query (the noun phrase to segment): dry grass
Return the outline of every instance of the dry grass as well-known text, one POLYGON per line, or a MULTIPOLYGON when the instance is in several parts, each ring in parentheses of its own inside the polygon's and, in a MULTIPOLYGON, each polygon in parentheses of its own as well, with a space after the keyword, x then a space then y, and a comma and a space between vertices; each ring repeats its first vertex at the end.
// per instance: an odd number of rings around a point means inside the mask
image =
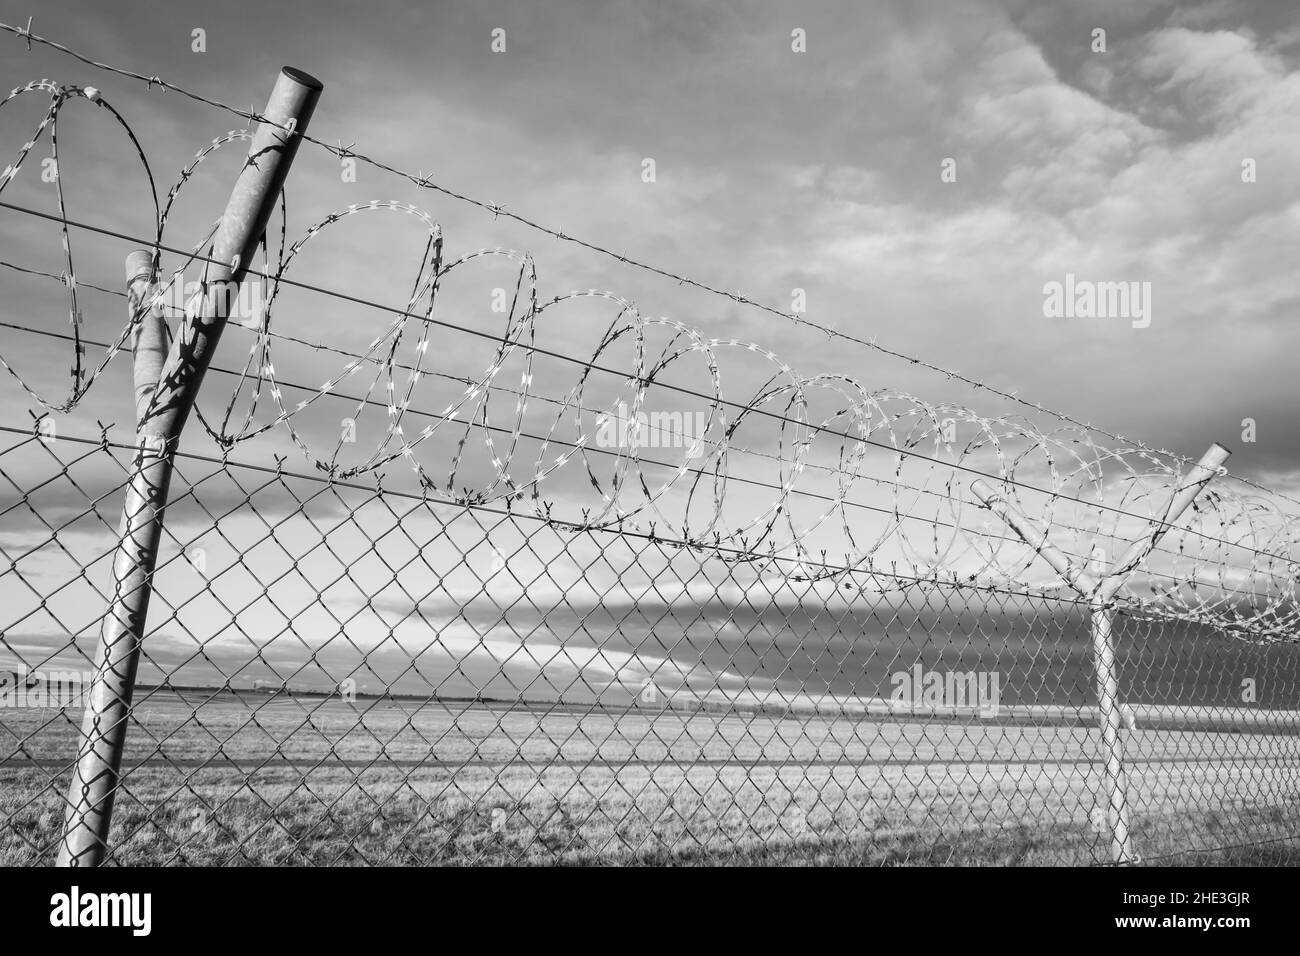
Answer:
MULTIPOLYGON (((183 698, 171 693, 150 695, 138 705, 114 821, 113 861, 126 864, 631 863, 1088 864, 1107 860, 1106 841, 1091 826, 1099 788, 1094 731, 1078 727, 1005 726, 987 722, 914 724, 837 719, 666 713, 530 713, 475 707, 252 697, 183 698)), ((1142 856, 1176 862, 1300 863, 1300 769, 1296 737, 1140 730, 1128 736, 1134 842, 1142 856)), ((76 739, 74 716, 50 711, 8 711, 0 720, 0 865, 41 864, 53 859, 67 774, 76 739)))

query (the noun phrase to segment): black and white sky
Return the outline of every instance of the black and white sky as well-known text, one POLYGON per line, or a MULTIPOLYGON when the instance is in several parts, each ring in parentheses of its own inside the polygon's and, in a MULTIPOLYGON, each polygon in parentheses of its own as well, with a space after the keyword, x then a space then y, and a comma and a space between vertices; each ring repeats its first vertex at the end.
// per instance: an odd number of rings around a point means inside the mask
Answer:
MULTIPOLYGON (((1300 20, 1288 2, 818 3, 805 4, 397 2, 232 3, 219 4, 2 3, 5 17, 111 63, 169 79, 230 104, 260 107, 277 67, 293 63, 327 82, 314 133, 595 243, 788 310, 793 287, 806 289, 809 318, 942 365, 1159 446, 1194 456, 1213 438, 1235 446, 1234 468, 1292 485, 1300 465, 1300 432, 1292 427, 1300 206, 1300 135, 1292 121, 1300 104, 1300 20), (1151 282, 1152 323, 1043 316, 1044 285, 1070 273, 1084 279, 1151 282), (1244 417, 1258 422, 1258 442, 1239 442, 1244 417), (192 52, 192 29, 206 30, 206 53, 192 52), (792 30, 806 30, 806 54, 792 52, 792 30), (491 52, 492 30, 505 30, 507 52, 491 52), (656 183, 641 181, 644 158, 656 160, 656 183), (944 159, 955 159, 956 182, 940 181, 944 159), (1245 159, 1255 161, 1256 182, 1241 181, 1245 159), (1093 52, 1095 29, 1106 30, 1106 52, 1093 52)), ((312 158, 289 188, 293 223, 358 199, 413 199, 443 225, 450 252, 505 243, 534 253, 544 290, 605 287, 711 335, 758 341, 810 374, 849 373, 871 388, 902 387, 930 400, 959 399, 990 415, 1005 409, 899 363, 498 222, 472 208, 362 167, 355 187, 340 185, 327 155, 312 158)), ((99 86, 137 129, 163 189, 196 148, 235 124, 231 116, 118 79, 8 37, 0 65, 6 85, 42 77, 99 86)), ((91 156, 68 129, 70 214, 122 226, 143 221, 135 155, 102 126, 85 133, 91 156)), ((358 268, 393 257, 379 234, 355 252, 358 268)), ((15 147, 28 131, 10 109, 3 140, 15 147)), ((120 283, 111 258, 99 279, 120 283)))
MULTIPOLYGON (((1300 296, 1300 12, 1287 0, 721 3, 341 2, 115 4, 0 0, 0 18, 127 70, 161 77, 231 106, 260 109, 282 64, 306 69, 326 84, 310 133, 627 257, 787 310, 802 289, 809 319, 1193 458, 1216 439, 1234 448, 1233 470, 1289 492, 1300 490, 1300 430, 1294 427, 1300 296), (1146 320, 1045 315, 1045 286, 1068 280, 1150 283, 1146 320)), ((760 343, 803 375, 847 374, 867 389, 900 389, 931 402, 960 402, 989 417, 1025 409, 927 370, 619 262, 361 164, 351 182, 335 154, 304 147, 286 190, 289 242, 332 211, 376 199, 413 202, 441 225, 449 259, 500 245, 532 254, 542 301, 573 289, 607 289, 710 337, 760 343)), ((0 35, 0 82, 11 88, 41 77, 97 88, 131 124, 163 194, 198 148, 238 125, 235 116, 0 35)), ((82 101, 60 116, 59 165, 69 217, 148 239, 155 221, 146 179, 128 138, 82 101)), ((326 231, 294 267, 294 277, 401 308, 419 266, 425 234, 416 218, 375 212, 326 231)), ((362 349, 391 318, 289 289, 277 305, 277 330, 362 349)), ((235 148, 205 163, 180 199, 167 239, 182 248, 199 241, 221 206, 238 162, 235 148)), ((0 259, 57 273, 65 267, 54 224, 0 209, 0 259)), ((67 296, 29 277, 4 274, 0 321, 67 330, 67 296)), ((43 339, 3 330, 0 352, 40 392, 66 392, 69 356, 43 339)), ((581 301, 552 313, 537 341, 563 355, 589 357, 613 314, 581 301)), ((484 260, 445 291, 459 323, 499 331, 488 293, 513 281, 512 269, 484 260)), ((73 232, 78 281, 120 288, 125 243, 73 232)), ((130 419, 127 365, 117 360, 67 427, 130 419)), ((448 331, 434 332, 428 351, 441 371, 473 376, 492 358, 490 344, 448 331)), ((49 104, 45 95, 20 97, 0 111, 0 143, 10 164, 49 104)), ((54 212, 54 192, 39 176, 44 143, 5 192, 5 201, 54 212)), ((88 335, 108 340, 122 327, 121 301, 82 295, 88 335)), ((339 370, 318 353, 276 359, 283 377, 317 383, 339 370)), ((752 396, 773 368, 723 362, 729 395, 752 396)), ((540 391, 566 392, 574 372, 543 362, 534 371, 540 391)), ((29 426, 24 393, 5 384, 6 425, 29 426)), ((241 366, 249 338, 224 340, 219 360, 241 366)), ((264 438, 268 450, 301 456, 281 429, 264 438)), ((333 435, 337 413, 303 424, 303 434, 333 435)), ((697 361, 691 387, 708 388, 705 367, 697 361)), ((753 444, 776 449, 776 435, 754 435, 753 444)), ((576 468, 565 491, 587 487, 576 468)))

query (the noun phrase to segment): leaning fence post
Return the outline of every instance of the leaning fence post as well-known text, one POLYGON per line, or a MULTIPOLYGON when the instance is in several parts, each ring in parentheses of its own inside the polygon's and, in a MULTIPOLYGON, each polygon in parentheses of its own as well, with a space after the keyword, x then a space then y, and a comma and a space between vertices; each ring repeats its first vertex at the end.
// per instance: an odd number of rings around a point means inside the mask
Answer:
POLYGON ((969 486, 982 504, 1000 517, 1062 577, 1089 605, 1091 639, 1099 722, 1101 727, 1108 828, 1111 834, 1111 859, 1117 865, 1140 862, 1132 848, 1129 830, 1127 775, 1124 768, 1122 724, 1112 629, 1115 617, 1114 599, 1130 573, 1141 563, 1223 465, 1231 452, 1216 442, 1180 482, 1161 517, 1149 523, 1146 530, 1108 571, 1094 555, 1093 568, 1079 568, 1052 543, 1045 529, 1019 512, 1004 496, 979 478, 969 486))
MULTIPOLYGON (((252 260, 323 87, 318 80, 288 66, 281 71, 250 146, 248 159, 235 182, 204 271, 203 292, 191 301, 164 362, 158 335, 160 318, 152 311, 145 315, 134 342, 136 359, 137 446, 122 514, 119 543, 112 566, 113 590, 102 624, 94 677, 87 700, 58 861, 61 866, 99 865, 104 859, 154 572, 177 442, 224 326, 230 303, 252 260)), ((151 276, 143 274, 138 252, 127 259, 129 308, 141 308, 151 276)))

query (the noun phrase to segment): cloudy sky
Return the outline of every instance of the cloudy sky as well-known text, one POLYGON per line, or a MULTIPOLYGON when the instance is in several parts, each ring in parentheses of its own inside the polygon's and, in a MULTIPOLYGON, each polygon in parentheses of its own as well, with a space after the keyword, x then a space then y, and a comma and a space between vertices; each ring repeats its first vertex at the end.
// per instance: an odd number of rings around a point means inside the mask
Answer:
MULTIPOLYGON (((440 3, 25 4, 2 0, 0 17, 126 69, 158 76, 233 106, 261 108, 279 66, 291 63, 326 82, 311 133, 605 248, 788 311, 802 288, 810 319, 1193 458, 1215 439, 1234 448, 1233 470, 1291 491, 1300 488, 1300 432, 1292 427, 1300 223, 1300 19, 1288 2, 824 3, 440 3), (1044 286, 1070 276, 1089 281, 1150 283, 1149 322, 1044 315, 1044 286), (493 52, 493 30, 504 31, 505 52, 493 52)), ((287 189, 289 242, 329 213, 369 199, 413 201, 441 225, 447 259, 502 245, 534 256, 541 300, 575 289, 608 289, 704 335, 760 343, 804 376, 843 373, 870 390, 898 388, 930 402, 960 402, 989 417, 1026 411, 929 371, 614 261, 360 164, 352 183, 335 155, 305 146, 287 189)), ((1 36, 0 82, 12 87, 40 77, 98 87, 133 127, 163 194, 199 147, 239 124, 233 116, 1 36)), ((147 182, 128 139, 81 101, 60 119, 60 167, 69 217, 148 239, 154 220, 147 182)), ((427 235, 414 217, 372 211, 325 231, 295 262, 291 276, 400 308, 416 279, 427 235)), ((275 328, 308 340, 363 350, 392 317, 290 289, 277 304, 275 328)), ((206 162, 180 198, 165 240, 182 248, 198 242, 221 207, 240 155, 236 145, 206 162)), ((489 293, 513 286, 517 265, 488 258, 467 263, 445 286, 446 320, 499 335, 489 293)), ((565 356, 589 357, 617 312, 602 300, 557 306, 539 326, 537 342, 565 356)), ((57 398, 66 390, 69 355, 44 339, 5 329, 0 352, 38 392, 57 398)), ((56 273, 65 268, 53 224, 1 209, 0 259, 56 273)), ((3 321, 66 331, 67 298, 38 279, 5 274, 3 321)), ((118 359, 61 428, 95 434, 94 421, 129 423, 128 366, 118 359)), ((73 233, 78 281, 120 288, 122 256, 137 244, 73 233)), ((429 342, 433 370, 474 377, 491 361, 491 342, 440 328, 429 342)), ((720 349, 724 394, 743 403, 777 370, 764 359, 720 349)), ((0 111, 0 143, 15 156, 49 104, 44 94, 22 97, 0 111)), ((339 357, 284 348, 275 363, 285 380, 318 384, 341 369, 339 357)), ((53 213, 54 192, 40 177, 42 144, 1 198, 53 213)), ((80 303, 90 338, 109 340, 121 329, 122 302, 83 291, 80 303)), ((301 437, 328 456, 342 410, 321 401, 299 419, 301 437)), ((577 381, 574 366, 539 360, 536 391, 561 396, 577 381)), ((492 477, 490 448, 468 451, 456 483, 479 488, 492 477)), ((707 363, 690 354, 665 379, 708 392, 707 363)), ((282 427, 248 445, 248 456, 301 455, 282 427)), ((455 441, 445 432, 426 445, 425 466, 445 481, 455 441)), ((28 427, 30 399, 6 381, 6 424, 28 427)), ((589 480, 575 468, 552 481, 558 495, 580 500, 589 480)), ((456 397, 458 386, 431 379, 421 401, 438 410, 456 397)), ((241 368, 251 337, 231 333, 218 362, 241 368)), ((627 393, 593 380, 586 395, 605 409, 627 393)), ((227 395, 211 376, 202 407, 219 419, 227 395)), ((750 516, 767 508, 771 496, 732 491, 750 516)), ((747 444, 776 452, 780 435, 754 427, 747 444)), ((736 473, 784 480, 769 459, 736 473)), ((602 360, 627 369, 633 351, 620 342, 602 360)), ((516 356, 498 381, 513 387, 526 369, 516 356)), ((361 445, 385 429, 359 421, 361 445)), ((274 418, 264 398, 253 420, 274 418)), ((528 423, 545 432, 545 409, 528 423)), ((668 393, 659 408, 683 407, 668 393)))
MULTIPOLYGON (((328 84, 314 132, 585 239, 788 310, 793 287, 807 289, 809 318, 958 370, 1111 429, 1193 456, 1213 437, 1235 447, 1237 470, 1291 472, 1300 462, 1296 431, 1287 426, 1295 338, 1298 134, 1289 121, 1300 100, 1300 24, 1287 3, 1161 2, 810 4, 796 16, 782 5, 451 3, 229 4, 218 18, 197 6, 2 3, 9 23, 35 13, 34 29, 117 65, 168 78, 233 105, 261 104, 278 65, 297 64, 328 84), (1119 319, 1046 319, 1042 286, 1065 277, 1152 282, 1152 325, 1140 330, 1119 319), (1239 441, 1243 416, 1258 420, 1258 443, 1239 441), (205 28, 207 53, 192 53, 191 30, 205 28), (792 29, 807 31, 807 53, 791 52, 792 29), (943 159, 956 159, 956 183, 940 182, 943 159), (506 30, 506 53, 491 52, 491 30, 506 30), (657 182, 641 182, 642 159, 656 160, 657 182), (1257 182, 1242 183, 1244 158, 1255 160, 1257 182), (1096 28, 1106 30, 1106 53, 1091 52, 1096 28)), ((293 225, 361 198, 415 199, 443 224, 450 252, 511 243, 534 253, 545 291, 606 287, 714 336, 736 335, 771 347, 806 375, 843 371, 872 388, 904 387, 932 401, 952 397, 1000 414, 991 395, 953 393, 942 380, 767 315, 642 275, 363 168, 354 187, 339 182, 328 156, 313 155, 291 187, 293 225)), ((197 147, 233 125, 233 118, 110 76, 15 40, 5 42, 4 82, 41 77, 98 85, 135 125, 164 189, 197 147)), ((71 213, 122 227, 133 222, 125 204, 139 204, 133 153, 100 125, 94 161, 120 189, 90 197, 77 168, 68 173, 71 213)), ((83 162, 70 128, 69 162, 83 162)))

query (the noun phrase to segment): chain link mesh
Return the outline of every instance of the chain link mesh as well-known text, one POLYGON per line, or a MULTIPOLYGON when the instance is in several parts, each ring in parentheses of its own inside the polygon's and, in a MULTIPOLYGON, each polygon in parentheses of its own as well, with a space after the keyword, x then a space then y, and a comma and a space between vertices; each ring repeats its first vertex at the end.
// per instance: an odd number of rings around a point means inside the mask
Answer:
MULTIPOLYGON (((179 456, 111 834, 111 863, 352 863, 657 862, 1080 863, 1109 861, 1085 604, 1055 597, 858 572, 836 582, 794 578, 778 559, 732 562, 650 536, 568 526, 527 515, 234 461, 179 456), (968 694, 953 700, 951 674, 968 694)), ((1120 614, 1116 629, 1133 838, 1143 860, 1290 858, 1299 828, 1295 646, 1228 641, 1210 627, 1120 614), (1257 701, 1241 703, 1243 681, 1259 688, 1257 701)), ((3 651, 11 661, 0 718, 0 860, 9 864, 53 861, 79 729, 78 675, 88 670, 107 590, 117 507, 131 464, 130 445, 9 430, 1 433, 0 476, 14 494, 1 515, 3 651)))

